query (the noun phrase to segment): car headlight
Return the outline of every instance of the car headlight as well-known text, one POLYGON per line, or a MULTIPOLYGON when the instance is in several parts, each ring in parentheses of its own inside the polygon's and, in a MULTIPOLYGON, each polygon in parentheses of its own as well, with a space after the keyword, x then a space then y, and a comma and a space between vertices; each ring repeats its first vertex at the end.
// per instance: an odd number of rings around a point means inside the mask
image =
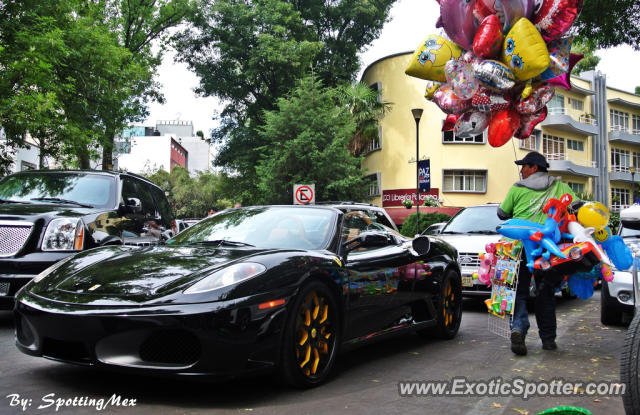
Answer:
POLYGON ((84 241, 84 226, 81 220, 69 218, 57 218, 50 222, 46 229, 42 245, 42 251, 69 251, 82 250, 84 241))
POLYGON ((61 260, 50 266, 41 272, 33 279, 33 283, 37 283, 57 269, 64 264, 70 260, 73 256, 74 255, 71 255, 61 260))
POLYGON ((264 265, 257 263, 252 263, 246 262, 244 263, 238 263, 217 271, 199 281, 184 291, 185 294, 193 294, 205 292, 217 289, 234 284, 263 273, 267 269, 264 265))

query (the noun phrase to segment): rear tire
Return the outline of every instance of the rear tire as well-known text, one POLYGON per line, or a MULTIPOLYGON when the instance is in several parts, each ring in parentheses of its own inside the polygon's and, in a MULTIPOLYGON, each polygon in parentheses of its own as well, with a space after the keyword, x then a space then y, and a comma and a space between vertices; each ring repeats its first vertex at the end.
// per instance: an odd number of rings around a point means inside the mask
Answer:
POLYGON ((622 311, 615 308, 609 304, 612 300, 609 291, 607 282, 602 284, 600 303, 601 307, 600 314, 600 320, 603 325, 622 325, 622 311))
POLYGON ((308 388, 316 386, 324 382, 334 366, 341 339, 341 317, 336 296, 325 283, 313 281, 303 286, 293 302, 287 319, 281 347, 280 372, 285 382, 290 385, 297 388, 308 388))
POLYGON ((460 327, 462 315, 462 301, 461 278, 455 271, 449 270, 445 275, 441 286, 441 290, 435 300, 436 318, 437 324, 433 327, 428 329, 417 331, 421 336, 428 337, 434 337, 442 339, 451 339, 455 337, 460 327))
MULTIPOLYGON (((640 367, 639 363, 640 341, 640 313, 636 313, 627 331, 621 357, 621 364, 620 373, 621 381, 625 386, 625 392, 622 397, 626 414, 636 414, 640 413, 640 367)), ((603 283, 603 289, 607 285, 603 283)))

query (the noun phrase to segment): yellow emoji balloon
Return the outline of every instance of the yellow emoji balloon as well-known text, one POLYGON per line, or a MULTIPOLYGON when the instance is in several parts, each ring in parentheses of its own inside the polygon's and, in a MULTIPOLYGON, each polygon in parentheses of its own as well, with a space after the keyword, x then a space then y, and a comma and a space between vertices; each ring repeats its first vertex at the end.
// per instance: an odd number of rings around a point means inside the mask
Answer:
POLYGON ((599 202, 587 202, 578 210, 577 217, 578 222, 585 227, 593 227, 597 231, 607 226, 610 215, 606 206, 599 202))
POLYGON ((435 81, 427 81, 427 83, 424 97, 429 100, 433 100, 433 96, 436 91, 442 84, 442 83, 435 81))
POLYGON ((521 18, 513 25, 511 29, 505 37, 501 57, 502 62, 511 68, 518 80, 523 81, 533 78, 543 72, 549 67, 550 61, 548 49, 540 33, 530 21, 525 18, 521 18))
POLYGON ((415 51, 405 71, 407 75, 423 79, 441 82, 446 82, 444 67, 447 61, 459 58, 462 51, 459 46, 441 36, 435 35, 430 35, 415 51))

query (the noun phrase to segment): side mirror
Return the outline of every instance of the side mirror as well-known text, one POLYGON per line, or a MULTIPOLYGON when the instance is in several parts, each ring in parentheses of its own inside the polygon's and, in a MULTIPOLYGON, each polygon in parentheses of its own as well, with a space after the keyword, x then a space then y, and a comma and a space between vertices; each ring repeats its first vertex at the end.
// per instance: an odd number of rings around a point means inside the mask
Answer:
POLYGON ((425 255, 429 252, 430 248, 430 241, 428 237, 424 236, 418 236, 411 241, 411 246, 412 254, 417 256, 421 256, 425 255))
POLYGON ((126 198, 125 200, 125 204, 120 206, 122 209, 124 213, 128 213, 137 214, 142 212, 142 205, 140 199, 136 198, 126 198))
POLYGON ((390 238, 387 234, 374 231, 365 231, 355 238, 349 241, 344 243, 343 246, 346 252, 349 252, 357 248, 364 247, 379 247, 388 246, 390 243, 390 238))

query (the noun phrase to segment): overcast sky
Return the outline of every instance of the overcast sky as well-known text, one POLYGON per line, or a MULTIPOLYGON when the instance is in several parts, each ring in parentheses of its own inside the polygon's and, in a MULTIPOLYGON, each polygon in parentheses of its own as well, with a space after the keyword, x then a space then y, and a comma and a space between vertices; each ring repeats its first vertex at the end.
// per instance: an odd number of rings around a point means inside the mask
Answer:
MULTIPOLYGON (((202 130, 207 137, 209 130, 217 125, 212 119, 213 112, 222 109, 216 98, 203 98, 194 96, 193 89, 198 83, 197 77, 187 69, 185 65, 173 63, 173 53, 167 53, 160 68, 158 80, 162 85, 166 101, 164 105, 150 104, 150 115, 144 125, 155 125, 156 120, 173 120, 177 119, 193 121, 195 131, 202 130)), ((362 64, 358 79, 367 66, 378 59, 398 52, 413 51, 426 36, 437 32, 435 25, 439 12, 439 6, 435 0, 398 0, 391 10, 391 21, 384 26, 381 34, 360 57, 362 64)), ((640 66, 640 52, 636 52, 628 45, 596 52, 602 59, 596 69, 606 74, 608 86, 631 92, 640 84, 640 76, 638 70, 640 66)))

